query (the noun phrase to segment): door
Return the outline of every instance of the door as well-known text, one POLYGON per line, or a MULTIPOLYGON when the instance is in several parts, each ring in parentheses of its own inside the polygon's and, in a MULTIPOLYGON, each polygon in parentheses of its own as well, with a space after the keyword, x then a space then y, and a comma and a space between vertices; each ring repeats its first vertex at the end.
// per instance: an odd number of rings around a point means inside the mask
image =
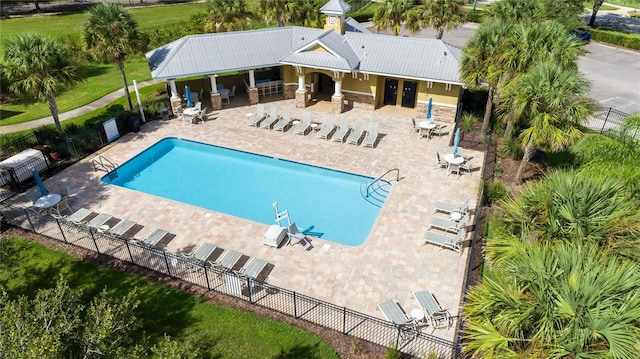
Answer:
POLYGON ((416 94, 417 86, 417 82, 411 81, 404 81, 403 87, 402 100, 402 107, 411 108, 415 107, 416 94))
POLYGON ((395 106, 397 101, 396 100, 397 96, 398 80, 394 79, 385 79, 385 87, 383 103, 385 105, 390 105, 395 106))

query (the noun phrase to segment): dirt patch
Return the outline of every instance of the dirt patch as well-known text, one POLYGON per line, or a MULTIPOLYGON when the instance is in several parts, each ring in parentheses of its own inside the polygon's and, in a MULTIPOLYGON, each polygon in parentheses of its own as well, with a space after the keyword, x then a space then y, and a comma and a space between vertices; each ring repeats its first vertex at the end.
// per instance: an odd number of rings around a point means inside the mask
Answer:
MULTIPOLYGON (((340 358, 349 359, 382 358, 387 348, 362 340, 358 340, 361 348, 360 354, 353 354, 353 337, 301 320, 294 318, 267 308, 256 306, 244 301, 205 289, 183 281, 104 255, 67 244, 14 227, 11 229, 14 235, 37 242, 49 248, 60 250, 86 262, 98 264, 113 269, 125 272, 138 274, 170 288, 180 290, 202 298, 210 302, 226 307, 255 314, 261 317, 267 318, 292 325, 315 334, 331 346, 340 358)), ((3 232, 9 227, 3 222, 2 227, 3 232)), ((402 358, 411 358, 409 355, 402 358)))

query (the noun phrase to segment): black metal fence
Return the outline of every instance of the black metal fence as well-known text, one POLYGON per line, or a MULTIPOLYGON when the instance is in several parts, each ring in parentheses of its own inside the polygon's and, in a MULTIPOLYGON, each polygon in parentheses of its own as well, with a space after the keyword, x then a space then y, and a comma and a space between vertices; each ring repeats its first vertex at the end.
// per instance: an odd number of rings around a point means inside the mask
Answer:
POLYGON ((586 127, 591 130, 603 133, 610 132, 619 133, 624 119, 631 115, 612 108, 599 108, 595 113, 586 123, 586 127))
POLYGON ((27 209, 1 204, 0 211, 7 222, 13 225, 62 242, 116 258, 193 284, 206 289, 228 295, 261 307, 269 308, 297 319, 309 322, 355 337, 385 346, 395 346, 399 351, 418 357, 452 358, 461 356, 458 346, 454 343, 411 328, 397 327, 387 321, 282 288, 193 260, 180 255, 144 245, 51 217, 35 214, 27 209))

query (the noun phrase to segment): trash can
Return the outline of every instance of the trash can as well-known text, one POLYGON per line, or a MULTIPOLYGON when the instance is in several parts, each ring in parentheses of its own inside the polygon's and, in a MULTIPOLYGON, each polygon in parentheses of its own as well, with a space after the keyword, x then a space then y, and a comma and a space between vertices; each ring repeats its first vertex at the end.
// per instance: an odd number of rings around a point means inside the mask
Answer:
POLYGON ((139 122, 137 117, 130 117, 128 121, 128 125, 130 132, 136 132, 136 133, 140 131, 139 122))

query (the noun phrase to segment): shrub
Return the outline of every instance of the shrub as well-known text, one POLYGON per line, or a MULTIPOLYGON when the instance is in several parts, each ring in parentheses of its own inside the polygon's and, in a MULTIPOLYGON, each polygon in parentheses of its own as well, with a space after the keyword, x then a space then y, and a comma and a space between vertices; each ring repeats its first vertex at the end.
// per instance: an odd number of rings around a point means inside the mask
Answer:
POLYGON ((640 35, 636 34, 631 34, 623 32, 616 30, 604 28, 600 28, 596 29, 590 29, 591 35, 591 39, 631 49, 640 50, 640 35))
POLYGON ((500 182, 491 182, 489 183, 485 183, 485 187, 484 192, 483 201, 485 205, 490 206, 494 203, 508 197, 509 193, 504 183, 500 182))
POLYGON ((497 151, 499 156, 504 157, 510 157, 514 159, 521 159, 523 155, 523 152, 521 144, 517 138, 511 138, 509 139, 503 139, 498 147, 497 151))

